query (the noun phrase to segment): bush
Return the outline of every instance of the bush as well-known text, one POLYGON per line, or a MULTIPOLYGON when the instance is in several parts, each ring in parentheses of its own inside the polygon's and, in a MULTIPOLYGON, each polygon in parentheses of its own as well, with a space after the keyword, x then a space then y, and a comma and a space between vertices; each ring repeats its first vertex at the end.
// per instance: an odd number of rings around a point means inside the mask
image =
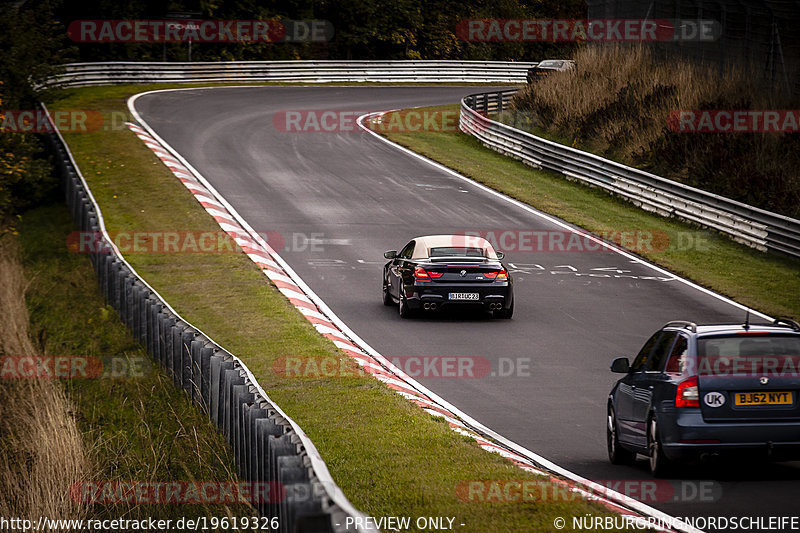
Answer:
MULTIPOLYGON (((40 90, 41 82, 58 71, 58 66, 70 50, 62 44, 63 27, 53 21, 49 4, 35 5, 31 2, 9 7, 4 15, 6 31, 0 32, 0 48, 3 52, 3 59, 0 63, 0 125, 7 110, 34 110, 40 100, 47 100, 49 95, 40 90)), ((43 144, 36 134, 5 131, 0 126, 0 223, 10 224, 13 215, 36 203, 53 190, 56 182, 51 175, 51 166, 43 148, 43 144)))

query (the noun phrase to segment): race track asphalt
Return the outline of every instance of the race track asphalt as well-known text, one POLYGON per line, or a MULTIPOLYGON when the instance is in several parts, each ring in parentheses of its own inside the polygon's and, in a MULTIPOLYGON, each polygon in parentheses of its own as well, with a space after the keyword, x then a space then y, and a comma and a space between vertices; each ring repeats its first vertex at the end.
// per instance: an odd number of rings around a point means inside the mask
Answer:
MULTIPOLYGON (((610 251, 527 251, 513 242, 535 230, 563 234, 563 228, 407 154, 363 132, 285 132, 285 111, 371 111, 455 103, 464 95, 486 89, 471 87, 299 87, 283 86, 170 91, 141 96, 134 105, 145 121, 166 141, 202 173, 255 230, 267 234, 284 259, 348 326, 384 356, 470 356, 489 359, 493 374, 478 378, 417 376, 417 380, 494 431, 580 475, 604 482, 635 481, 613 487, 636 498, 637 482, 651 480, 643 460, 629 468, 609 465, 605 449, 605 408, 607 395, 617 376, 607 370, 614 356, 634 356, 648 336, 669 320, 680 319, 702 323, 744 320, 744 311, 648 266, 610 251), (509 245, 506 260, 515 279, 516 309, 512 321, 460 315, 401 320, 395 307, 382 306, 380 291, 384 250, 399 249, 416 235, 477 231, 505 232, 509 245)), ((676 478, 660 483, 654 507, 678 516, 764 516, 793 514, 800 485, 800 463, 769 464, 741 462, 680 470, 676 478)))

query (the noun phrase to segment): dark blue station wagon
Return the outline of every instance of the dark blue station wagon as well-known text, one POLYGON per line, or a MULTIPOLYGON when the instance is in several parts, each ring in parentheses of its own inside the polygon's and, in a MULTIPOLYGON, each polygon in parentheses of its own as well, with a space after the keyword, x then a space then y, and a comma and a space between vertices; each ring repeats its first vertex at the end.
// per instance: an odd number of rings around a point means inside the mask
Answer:
POLYGON ((632 363, 625 357, 615 359, 610 367, 613 372, 625 374, 614 386, 607 399, 607 442, 609 459, 614 464, 630 464, 638 453, 648 457, 651 473, 656 476, 668 475, 672 463, 737 452, 761 455, 774 460, 794 460, 800 457, 800 325, 788 319, 776 319, 774 324, 702 325, 681 321, 670 322, 650 337, 632 363))

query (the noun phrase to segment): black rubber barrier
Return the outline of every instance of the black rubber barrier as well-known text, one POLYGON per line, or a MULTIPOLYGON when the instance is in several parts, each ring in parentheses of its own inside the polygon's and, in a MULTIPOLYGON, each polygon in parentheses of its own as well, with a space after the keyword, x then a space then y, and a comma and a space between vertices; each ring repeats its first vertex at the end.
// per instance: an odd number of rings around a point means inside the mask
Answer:
POLYGON ((301 439, 290 422, 285 419, 252 379, 250 374, 237 359, 182 319, 132 270, 104 236, 102 249, 96 246, 102 231, 101 216, 59 137, 51 133, 47 141, 58 170, 68 209, 79 230, 92 235, 93 250, 87 254, 97 277, 101 292, 107 303, 115 309, 134 337, 173 379, 175 386, 184 391, 188 399, 204 410, 227 439, 234 453, 236 464, 242 479, 270 489, 259 493, 266 496, 252 502, 253 507, 264 516, 277 518, 281 532, 321 533, 342 531, 347 514, 329 495, 338 487, 324 485, 317 476, 301 439))

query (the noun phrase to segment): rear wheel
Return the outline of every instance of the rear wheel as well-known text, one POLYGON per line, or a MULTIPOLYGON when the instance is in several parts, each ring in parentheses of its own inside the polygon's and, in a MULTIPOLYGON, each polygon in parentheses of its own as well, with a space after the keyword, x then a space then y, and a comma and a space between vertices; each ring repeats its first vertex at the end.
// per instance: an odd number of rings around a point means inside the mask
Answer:
POLYGON ((391 296, 389 289, 389 285, 384 281, 383 286, 383 304, 387 306, 390 306, 394 304, 394 301, 391 296))
POLYGON ((399 313, 401 318, 410 318, 414 316, 413 310, 409 307, 405 297, 401 294, 399 298, 399 313))
POLYGON ((664 455, 657 423, 654 413, 648 423, 647 441, 648 445, 649 463, 651 474, 656 477, 665 477, 671 469, 671 463, 668 458, 664 455))
POLYGON ((617 423, 614 409, 609 404, 607 418, 607 446, 609 461, 615 465, 629 465, 633 463, 635 459, 636 453, 626 449, 620 446, 617 423))

